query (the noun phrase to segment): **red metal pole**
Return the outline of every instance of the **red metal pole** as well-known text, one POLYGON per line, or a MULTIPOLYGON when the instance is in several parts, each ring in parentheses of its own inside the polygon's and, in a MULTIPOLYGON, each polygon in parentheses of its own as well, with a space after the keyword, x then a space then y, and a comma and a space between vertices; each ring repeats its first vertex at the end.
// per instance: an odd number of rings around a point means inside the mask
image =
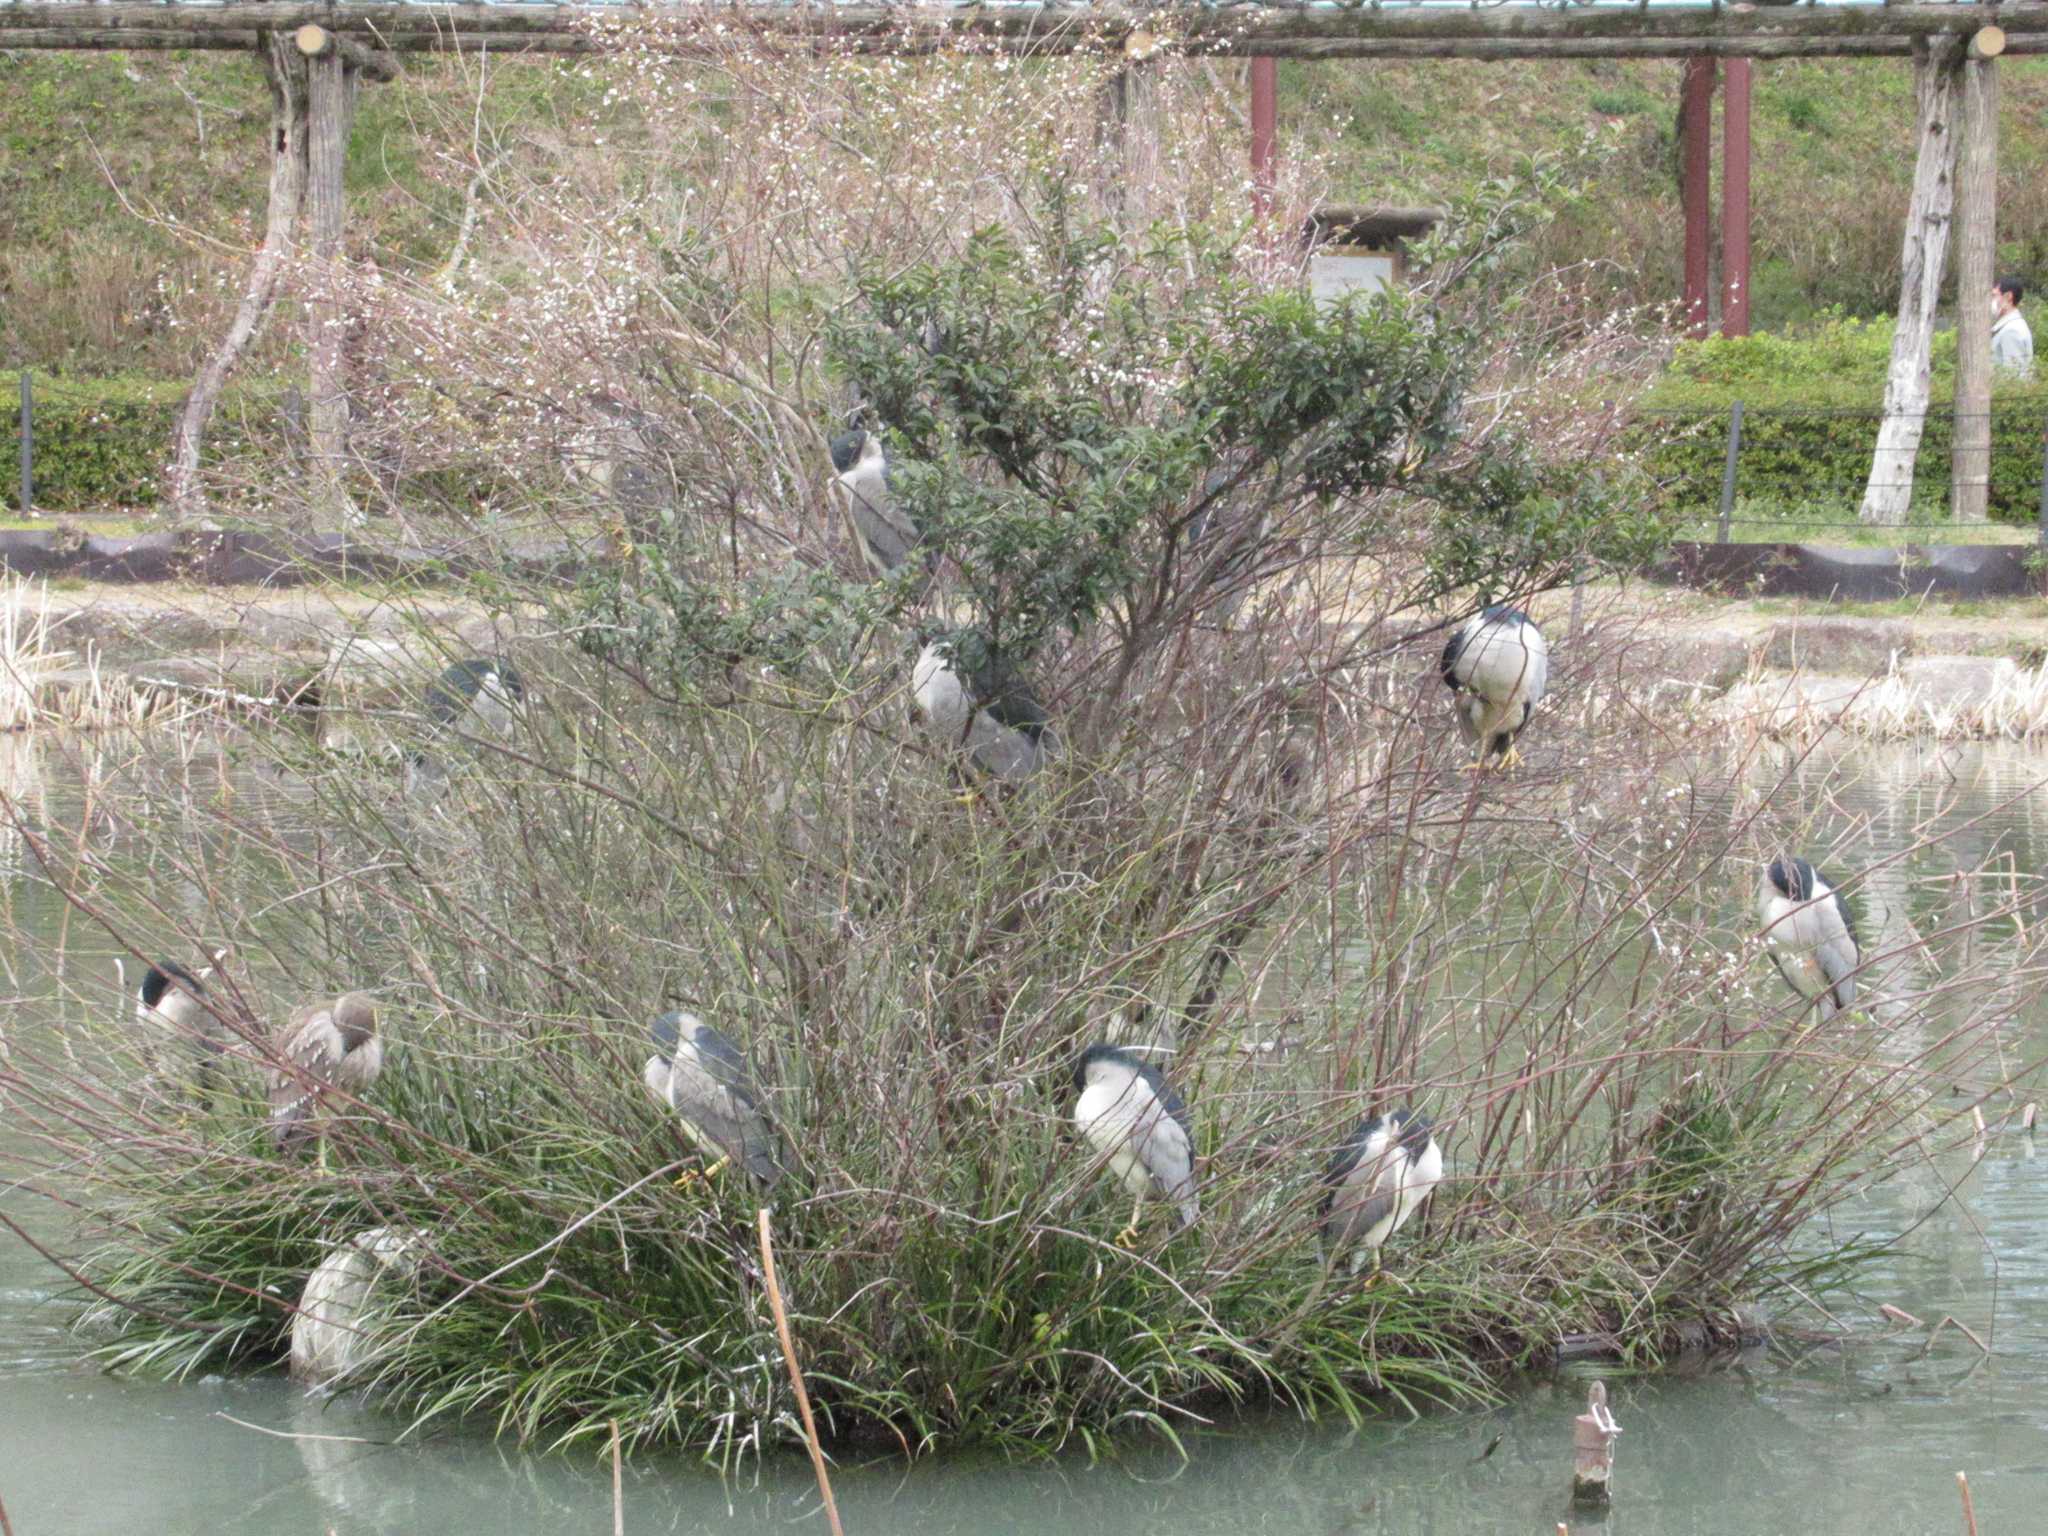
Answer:
POLYGON ((1277 151, 1277 61, 1271 57, 1254 57, 1250 62, 1251 107, 1251 157, 1254 183, 1253 198, 1253 215, 1261 221, 1269 216, 1272 207, 1277 151))
POLYGON ((1685 237, 1684 270, 1685 323, 1690 335, 1704 336, 1708 327, 1709 306, 1711 217, 1710 206, 1711 117, 1716 65, 1712 56, 1692 56, 1685 59, 1681 89, 1681 187, 1685 237))
POLYGON ((1751 254, 1751 134, 1752 61, 1747 58, 1729 58, 1726 63, 1723 103, 1722 227, 1722 334, 1731 338, 1750 334, 1751 254))

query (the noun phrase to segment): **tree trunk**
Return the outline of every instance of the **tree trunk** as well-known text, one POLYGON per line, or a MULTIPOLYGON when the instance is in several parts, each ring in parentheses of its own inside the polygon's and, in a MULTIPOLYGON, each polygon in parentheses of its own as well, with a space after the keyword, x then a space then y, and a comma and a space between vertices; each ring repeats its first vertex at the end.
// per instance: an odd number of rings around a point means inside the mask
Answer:
POLYGON ((1952 511, 1958 523, 1983 523, 1987 517, 1991 437, 1991 290, 1995 247, 1998 95, 1995 58, 1970 57, 1961 65, 1958 164, 1956 177, 1958 281, 1956 309, 1957 354, 1952 461, 1952 511))
POLYGON ((311 371, 309 398, 309 464, 314 482, 310 488, 317 509, 329 515, 347 515, 350 510, 344 482, 349 406, 343 378, 342 342, 346 323, 342 259, 344 216, 343 172, 356 88, 354 73, 338 49, 331 48, 308 59, 309 136, 307 141, 308 291, 306 314, 311 371))
POLYGON ((178 519, 202 517, 207 510, 207 498, 198 474, 204 438, 220 394, 240 356, 258 337, 274 306, 284 264, 300 214, 306 186, 307 95, 304 62, 286 34, 272 34, 262 56, 272 98, 271 172, 264 238, 252 262, 240 302, 227 335, 199 371, 183 409, 175 435, 168 488, 171 513, 178 519))
POLYGON ((1941 37, 1915 56, 1918 150, 1902 253, 1902 292, 1885 391, 1884 413, 1860 514, 1863 521, 1889 525, 1904 524, 1910 509, 1913 476, 1930 393, 1932 332, 1945 260, 1953 205, 1956 150, 1957 42, 1941 37))

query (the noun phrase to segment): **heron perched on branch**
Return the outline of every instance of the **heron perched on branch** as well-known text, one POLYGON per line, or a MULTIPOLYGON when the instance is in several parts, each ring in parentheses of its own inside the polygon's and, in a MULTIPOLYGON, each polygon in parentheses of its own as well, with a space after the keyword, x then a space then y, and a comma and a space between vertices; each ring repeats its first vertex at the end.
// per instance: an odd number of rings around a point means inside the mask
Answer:
POLYGON ((1183 1231, 1199 1218, 1199 1200, 1194 1181, 1192 1130, 1184 1103, 1157 1070, 1126 1048, 1097 1043, 1084 1050, 1074 1067, 1073 1080, 1079 1095, 1072 1115, 1077 1130, 1134 1197, 1131 1221, 1115 1238, 1121 1247, 1133 1245, 1144 1203, 1150 1198, 1173 1202, 1183 1231))
POLYGON ((331 1001, 305 1005, 293 1012, 272 1046, 273 1062, 264 1069, 272 1138, 279 1148, 288 1151, 303 1145, 309 1137, 317 1140, 321 1171, 327 1167, 326 1110, 336 1096, 359 1097, 374 1083, 383 1068, 383 1051, 372 1001, 365 993, 351 992, 331 1001))
POLYGON ((1322 1234, 1329 1263, 1346 1251, 1368 1250, 1373 1271, 1379 1271, 1381 1247, 1414 1215, 1443 1177, 1443 1160, 1428 1118, 1404 1108, 1363 1119, 1338 1149, 1323 1175, 1327 1190, 1322 1206, 1322 1234))
POLYGON ((1515 744, 1548 686, 1548 647, 1542 633, 1524 611, 1497 605, 1482 609, 1455 632, 1444 649, 1440 665, 1441 676, 1454 695, 1454 706, 1462 733, 1476 748, 1472 771, 1483 771, 1490 757, 1509 770, 1519 762, 1515 744))
POLYGON ((1059 742, 1047 712, 1021 675, 975 637, 956 634, 926 638, 912 671, 912 702, 943 744, 952 749, 964 748, 977 768, 1006 783, 1017 783, 1032 776, 1059 752, 1059 742))
POLYGON ((701 1171, 686 1172, 676 1182, 680 1188, 711 1178, 733 1161, 762 1186, 771 1189, 783 1176, 783 1142, 763 1110, 761 1097, 744 1056, 732 1040, 693 1014, 676 1010, 654 1019, 650 1032, 655 1051, 645 1064, 642 1077, 650 1093, 670 1110, 691 1140, 716 1160, 701 1171))
MULTIPOLYGON (((829 451, 838 483, 846 495, 853 529, 866 562, 877 575, 885 578, 910 561, 924 542, 923 533, 896 499, 890 461, 880 436, 875 431, 853 430, 832 438, 829 451)), ((928 571, 936 564, 936 551, 927 550, 924 557, 928 571)))
POLYGON ((1860 949, 1847 906, 1841 895, 1806 859, 1794 857, 1773 860, 1767 867, 1758 898, 1758 911, 1768 952, 1783 979, 1801 996, 1816 1003, 1822 1022, 1855 1004, 1857 992, 1856 972, 1861 963, 1860 949))

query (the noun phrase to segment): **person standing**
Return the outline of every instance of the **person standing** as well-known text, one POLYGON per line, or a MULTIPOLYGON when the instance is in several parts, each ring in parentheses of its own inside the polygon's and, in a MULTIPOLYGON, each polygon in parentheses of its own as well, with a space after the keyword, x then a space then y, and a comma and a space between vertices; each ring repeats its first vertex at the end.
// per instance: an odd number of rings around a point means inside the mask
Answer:
POLYGON ((1992 291, 1993 323, 1991 341, 1993 371, 2013 375, 2023 382, 2031 382, 2033 375, 2033 341, 2029 327, 2019 308, 2024 292, 2020 279, 2005 275, 1997 280, 1992 291))

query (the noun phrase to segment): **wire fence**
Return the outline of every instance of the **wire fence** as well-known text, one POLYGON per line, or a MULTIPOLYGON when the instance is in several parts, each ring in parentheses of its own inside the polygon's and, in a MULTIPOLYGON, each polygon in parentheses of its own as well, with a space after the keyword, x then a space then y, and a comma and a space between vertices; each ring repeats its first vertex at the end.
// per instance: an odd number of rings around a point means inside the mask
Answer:
POLYGON ((2019 403, 1966 414, 1945 406, 1901 415, 1910 430, 1883 434, 1886 413, 1875 407, 1812 406, 1722 407, 1651 412, 1640 418, 1646 463, 1685 528, 1720 542, 1766 540, 1772 531, 1789 538, 1811 530, 1925 532, 1953 540, 1959 529, 1952 513, 1959 427, 1985 424, 1990 457, 1984 473, 1987 537, 2048 542, 2048 420, 2038 395, 2019 403))

